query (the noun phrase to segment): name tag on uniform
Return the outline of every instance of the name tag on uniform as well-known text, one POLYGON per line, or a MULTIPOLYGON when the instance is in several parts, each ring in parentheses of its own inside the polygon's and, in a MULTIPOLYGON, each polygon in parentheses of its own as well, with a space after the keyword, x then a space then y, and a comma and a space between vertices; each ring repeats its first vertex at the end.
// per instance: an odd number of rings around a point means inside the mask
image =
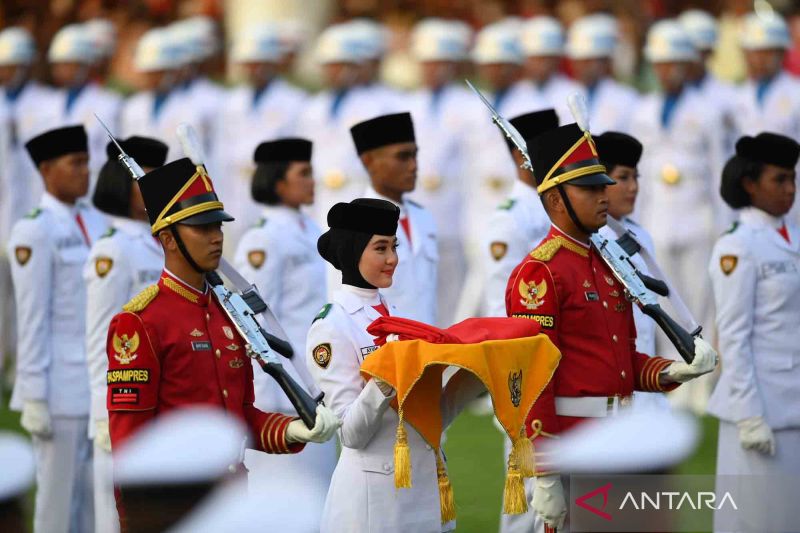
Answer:
POLYGON ((192 341, 191 343, 193 351, 211 351, 211 345, 210 341, 192 341))
POLYGON ((371 345, 373 346, 363 347, 360 350, 362 356, 365 357, 367 356, 378 349, 378 345, 371 345))
POLYGON ((585 297, 587 301, 599 301, 599 296, 597 292, 593 291, 586 291, 585 293, 585 297))
POLYGON ((59 249, 77 247, 84 246, 85 242, 81 238, 69 236, 71 237, 67 237, 56 239, 56 247, 59 249))
POLYGON ((761 273, 762 277, 768 277, 774 275, 785 273, 793 273, 798 271, 797 266, 793 261, 778 261, 774 262, 768 262, 761 265, 761 273))

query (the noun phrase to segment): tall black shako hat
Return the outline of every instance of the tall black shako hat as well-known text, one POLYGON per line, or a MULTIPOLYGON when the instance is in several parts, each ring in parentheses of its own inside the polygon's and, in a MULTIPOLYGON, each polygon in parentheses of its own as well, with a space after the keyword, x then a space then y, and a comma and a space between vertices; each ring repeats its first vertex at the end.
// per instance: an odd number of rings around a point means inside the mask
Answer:
POLYGON ((737 156, 757 162, 774 165, 783 168, 794 169, 800 156, 800 144, 788 137, 770 132, 763 132, 754 137, 744 136, 737 141, 735 148, 737 156))
POLYGON ((25 145, 28 152, 35 165, 38 166, 42 163, 65 155, 75 153, 88 152, 88 143, 86 131, 83 125, 73 125, 50 130, 30 139, 25 145))
MULTIPOLYGON (((523 139, 531 139, 547 131, 557 128, 559 125, 559 119, 555 110, 551 108, 528 113, 511 118, 509 121, 518 131, 523 139)), ((510 151, 513 153, 516 149, 513 143, 503 135, 504 139, 510 151)))
POLYGON ((415 137, 412 119, 409 112, 384 115, 353 125, 350 130, 358 155, 374 149, 393 144, 415 142, 415 137))
POLYGON ((283 138, 259 144, 254 153, 254 163, 289 162, 310 162, 312 154, 312 142, 306 139, 300 138, 283 138))
POLYGON ((318 238, 317 249, 321 256, 338 270, 342 272, 342 283, 364 288, 375 288, 361 276, 358 266, 362 254, 373 235, 395 236, 397 230, 400 211, 396 205, 386 200, 361 198, 346 203, 337 203, 328 211, 327 220, 330 229, 318 238))
POLYGON ((224 206, 217 196, 210 178, 203 167, 194 165, 189 158, 182 158, 149 172, 138 181, 151 225, 152 234, 156 234, 162 229, 174 224, 200 225, 224 221, 234 221, 233 217, 224 211, 224 206))
MULTIPOLYGON (((166 160, 168 151, 168 146, 161 141, 153 138, 137 136, 132 136, 126 139, 118 141, 120 145, 127 155, 134 159, 141 166, 155 168, 163 166, 166 160)), ((114 142, 110 141, 106 146, 106 155, 109 160, 117 160, 120 152, 114 142)))
POLYGON ((575 122, 545 132, 531 139, 525 139, 533 167, 533 172, 537 185, 537 190, 540 195, 550 189, 562 184, 567 184, 579 186, 610 185, 616 183, 606 173, 606 168, 600 162, 597 149, 589 131, 583 132, 575 122))
POLYGON ((608 131, 593 138, 598 152, 600 161, 607 167, 613 168, 618 165, 634 168, 636 168, 642 155, 643 146, 636 138, 621 132, 608 131))

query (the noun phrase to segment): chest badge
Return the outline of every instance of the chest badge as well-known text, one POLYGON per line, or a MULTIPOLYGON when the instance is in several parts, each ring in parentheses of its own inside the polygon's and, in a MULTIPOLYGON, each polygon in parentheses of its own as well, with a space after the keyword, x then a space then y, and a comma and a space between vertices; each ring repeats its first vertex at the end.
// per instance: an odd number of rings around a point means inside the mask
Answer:
POLYGON ((238 369, 243 367, 244 366, 244 362, 241 358, 237 357, 229 361, 229 367, 233 369, 238 369))
POLYGON ((617 303, 615 306, 615 311, 620 312, 624 312, 626 308, 624 304, 621 302, 617 302, 617 303))
POLYGON ((538 283, 534 282, 527 282, 521 280, 518 287, 519 294, 523 297, 520 301, 528 310, 535 310, 545 303, 544 297, 547 292, 547 287, 545 279, 538 283))
POLYGON ((510 395, 510 399, 514 407, 519 407, 522 397, 521 385, 522 377, 522 370, 515 372, 513 370, 509 373, 508 384, 510 395))
POLYGON ((609 286, 614 286, 615 282, 613 277, 608 276, 604 275, 604 278, 606 282, 609 286))
POLYGON ((583 287, 588 289, 589 288, 591 287, 591 283, 588 279, 583 281, 583 287))
POLYGON ((618 290, 615 289, 615 290, 610 291, 609 295, 612 297, 618 298, 620 294, 618 290))
POLYGON ((129 364, 139 356, 135 353, 139 346, 140 340, 137 331, 130 339, 126 333, 119 337, 115 332, 112 342, 115 353, 114 357, 120 364, 125 365, 129 364))
POLYGON ((234 340, 234 334, 232 328, 228 326, 223 326, 222 329, 225 336, 227 338, 230 340, 234 340))
POLYGON ((227 345, 226 348, 227 349, 231 351, 235 351, 239 349, 240 347, 240 346, 234 343, 227 345))
POLYGON ((202 332, 196 328, 195 328, 188 334, 192 337, 196 337, 194 338, 201 337, 204 335, 203 332, 202 332))
POLYGON ((328 367, 332 357, 332 351, 330 343, 323 343, 318 345, 314 348, 312 352, 312 356, 316 364, 325 370, 328 367))

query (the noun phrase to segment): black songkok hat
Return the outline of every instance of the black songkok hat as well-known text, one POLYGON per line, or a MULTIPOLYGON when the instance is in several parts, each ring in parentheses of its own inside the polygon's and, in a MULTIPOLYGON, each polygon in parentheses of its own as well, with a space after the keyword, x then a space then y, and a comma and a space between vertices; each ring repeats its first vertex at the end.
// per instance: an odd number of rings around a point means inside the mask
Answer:
MULTIPOLYGON (((554 109, 550 108, 517 116, 508 121, 518 130, 523 139, 531 139, 549 130, 559 127, 559 119, 557 114, 554 109)), ((517 148, 504 136, 505 141, 509 149, 513 152, 517 148)))
POLYGON ((76 125, 59 128, 47 131, 29 140, 25 145, 28 152, 35 165, 37 166, 46 161, 73 153, 88 152, 88 144, 86 131, 82 125, 76 125))
POLYGON ((254 163, 285 162, 310 162, 312 153, 312 142, 308 140, 300 138, 283 138, 259 144, 254 153, 254 163))
POLYGON ((743 136, 736 142, 736 155, 757 162, 771 164, 783 168, 794 169, 797 164, 800 153, 800 145, 794 140, 788 137, 774 133, 762 132, 755 137, 743 136))
POLYGON ((411 142, 415 142, 415 137, 412 119, 409 112, 400 113, 380 116, 354 125, 350 130, 358 155, 374 149, 393 144, 411 142))
POLYGON ((629 167, 636 168, 642 155, 643 147, 639 141, 632 136, 619 132, 609 131, 594 137, 595 144, 599 155, 599 159, 609 167, 619 165, 629 167))
MULTIPOLYGON (((153 138, 136 136, 132 136, 127 139, 118 141, 124 151, 141 166, 155 168, 163 166, 166 160, 168 151, 168 146, 161 141, 153 138)), ((109 142, 106 146, 106 153, 109 160, 117 160, 119 154, 119 150, 113 142, 109 142)))
POLYGON ((573 123, 543 133, 532 139, 525 139, 533 167, 533 173, 537 183, 537 191, 540 195, 546 191, 560 184, 567 183, 571 185, 587 186, 616 183, 607 176, 605 167, 599 162, 597 150, 590 134, 581 130, 577 124, 573 123))
POLYGON ((235 219, 224 211, 224 206, 217 196, 210 178, 203 167, 196 166, 186 157, 160 167, 146 174, 138 181, 150 222, 152 234, 156 234, 160 230, 178 222, 190 225, 200 225, 223 221, 231 221, 235 219))

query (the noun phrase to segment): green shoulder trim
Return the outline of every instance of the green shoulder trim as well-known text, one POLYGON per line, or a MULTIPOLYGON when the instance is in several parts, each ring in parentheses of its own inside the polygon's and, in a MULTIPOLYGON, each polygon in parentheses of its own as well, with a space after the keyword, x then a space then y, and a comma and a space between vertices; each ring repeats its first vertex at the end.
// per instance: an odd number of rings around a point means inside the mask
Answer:
POLYGON ((25 215, 25 218, 31 219, 35 219, 36 218, 42 213, 42 209, 38 207, 37 207, 33 209, 29 212, 29 213, 25 215))
POLYGON ((740 226, 740 222, 738 221, 734 221, 730 228, 723 233, 724 234, 731 234, 735 232, 738 228, 740 226))
POLYGON ((408 199, 404 199, 404 201, 414 206, 419 208, 423 208, 424 207, 420 204, 412 200, 408 199))
POLYGON ((100 238, 108 238, 114 235, 117 231, 117 229, 113 227, 110 227, 106 232, 102 234, 100 238))
POLYGON ((254 227, 259 228, 263 227, 265 226, 267 222, 267 218, 261 217, 254 225, 254 227))
POLYGON ((498 205, 497 209, 502 210, 509 210, 515 205, 516 201, 516 199, 510 198, 498 205))
POLYGON ((323 319, 328 315, 332 307, 332 303, 326 303, 322 308, 316 316, 312 322, 312 324, 318 320, 323 319))
POLYGON ((137 313, 145 309, 155 298, 159 291, 159 286, 155 284, 147 287, 131 299, 128 303, 123 306, 123 310, 127 312, 137 313))

